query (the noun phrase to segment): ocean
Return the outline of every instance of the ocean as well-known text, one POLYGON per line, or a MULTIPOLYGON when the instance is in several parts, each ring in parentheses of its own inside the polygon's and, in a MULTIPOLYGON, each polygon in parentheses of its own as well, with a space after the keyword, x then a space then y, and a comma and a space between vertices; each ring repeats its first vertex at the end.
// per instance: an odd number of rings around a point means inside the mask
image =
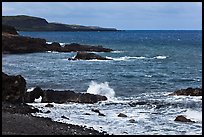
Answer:
POLYGON ((105 131, 110 134, 151 135, 151 134, 168 135, 202 134, 202 97, 180 96, 168 96, 168 94, 176 90, 190 87, 195 88, 197 87, 202 88, 202 31, 192 30, 128 30, 126 31, 100 32, 19 32, 20 35, 46 39, 48 43, 53 42, 58 42, 62 45, 72 43, 95 45, 101 45, 106 48, 110 48, 115 51, 108 53, 101 52, 96 54, 112 59, 103 61, 95 60, 84 61, 80 60, 68 60, 68 58, 74 57, 77 53, 53 52, 34 53, 24 54, 2 55, 2 71, 10 75, 15 75, 20 74, 26 79, 28 91, 34 87, 39 86, 43 89, 68 90, 73 90, 76 92, 86 92, 94 94, 99 94, 107 96, 109 100, 93 104, 81 104, 75 103, 59 104, 53 103, 55 107, 51 108, 44 107, 47 103, 29 103, 45 112, 50 109, 51 113, 37 113, 32 115, 52 118, 54 121, 58 121, 73 124, 83 125, 101 131, 105 131), (197 122, 194 123, 183 123, 174 121, 177 115, 183 115, 197 122), (97 113, 91 111, 91 109, 99 109, 101 113, 107 116, 98 116, 97 113), (117 116, 121 112, 128 116, 123 118, 117 116), (147 102, 139 105, 132 105, 138 102, 147 102), (69 117, 70 120, 61 118, 62 115, 69 117), (88 113, 91 115, 84 115, 88 113))

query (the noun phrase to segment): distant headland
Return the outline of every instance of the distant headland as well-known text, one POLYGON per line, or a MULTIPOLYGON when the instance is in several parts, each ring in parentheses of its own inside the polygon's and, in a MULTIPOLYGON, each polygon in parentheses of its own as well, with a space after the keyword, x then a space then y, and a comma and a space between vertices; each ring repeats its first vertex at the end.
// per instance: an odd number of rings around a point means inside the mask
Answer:
POLYGON ((92 26, 74 25, 58 23, 55 23, 47 22, 46 19, 41 18, 37 17, 30 16, 24 15, 18 15, 16 16, 2 16, 2 24, 11 26, 15 27, 17 31, 119 31, 115 28, 104 28, 96 26, 92 26))

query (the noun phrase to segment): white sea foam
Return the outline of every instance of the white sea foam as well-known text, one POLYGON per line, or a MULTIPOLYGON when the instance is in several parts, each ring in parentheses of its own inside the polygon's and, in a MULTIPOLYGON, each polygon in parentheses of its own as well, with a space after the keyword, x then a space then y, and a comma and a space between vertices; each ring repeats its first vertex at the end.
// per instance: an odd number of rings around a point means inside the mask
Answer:
POLYGON ((49 53, 58 53, 60 52, 54 51, 46 51, 49 53))
MULTIPOLYGON (((58 43, 62 46, 66 44, 67 43, 58 43)), ((45 42, 48 44, 52 44, 54 42, 45 42)))
POLYGON ((87 90, 87 93, 93 94, 97 94, 106 96, 108 99, 108 100, 112 100, 114 98, 115 94, 114 88, 113 90, 109 85, 108 82, 100 83, 96 83, 98 82, 91 81, 91 82, 87 90))
POLYGON ((106 58, 111 59, 115 61, 123 61, 133 59, 146 59, 146 57, 141 56, 135 57, 127 56, 115 58, 110 57, 106 56, 106 58))
POLYGON ((111 51, 111 53, 122 53, 126 51, 121 51, 117 50, 115 51, 111 51))
POLYGON ((166 56, 157 56, 153 58, 160 59, 166 59, 168 57, 166 56))
POLYGON ((186 117, 196 121, 202 122, 202 111, 198 111, 190 109, 186 109, 188 110, 183 114, 187 116, 186 117))
POLYGON ((39 98, 34 100, 34 102, 39 103, 41 103, 42 97, 41 95, 39 98))
POLYGON ((34 87, 27 89, 27 92, 29 92, 33 91, 35 87, 34 87))

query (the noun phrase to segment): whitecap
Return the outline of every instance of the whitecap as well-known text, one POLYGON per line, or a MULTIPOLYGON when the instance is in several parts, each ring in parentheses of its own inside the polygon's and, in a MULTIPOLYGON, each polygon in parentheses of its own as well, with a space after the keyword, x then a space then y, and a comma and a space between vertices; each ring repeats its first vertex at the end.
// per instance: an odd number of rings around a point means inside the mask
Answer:
POLYGON ((27 89, 27 92, 29 92, 33 91, 35 87, 34 87, 27 89))
POLYGON ((34 102, 39 103, 41 103, 42 99, 42 96, 40 96, 40 97, 34 100, 34 102))
POLYGON ((123 53, 125 51, 121 51, 117 50, 115 51, 111 51, 111 53, 123 53))
POLYGON ((159 59, 166 59, 168 57, 166 56, 157 56, 152 58, 159 59))
POLYGON ((60 52, 54 51, 46 51, 49 53, 58 53, 60 52))
POLYGON ((202 111, 198 111, 190 109, 186 109, 188 110, 183 114, 187 116, 186 117, 196 121, 202 122, 202 111))
POLYGON ((124 61, 134 59, 146 59, 146 57, 140 56, 133 57, 129 56, 125 56, 116 58, 111 58, 113 57, 106 56, 106 58, 111 59, 115 61, 124 61))
POLYGON ((94 94, 103 95, 107 97, 109 99, 107 100, 112 100, 114 98, 115 94, 115 93, 114 89, 109 86, 108 82, 100 83, 94 82, 96 81, 91 81, 91 82, 87 90, 87 93, 94 94))

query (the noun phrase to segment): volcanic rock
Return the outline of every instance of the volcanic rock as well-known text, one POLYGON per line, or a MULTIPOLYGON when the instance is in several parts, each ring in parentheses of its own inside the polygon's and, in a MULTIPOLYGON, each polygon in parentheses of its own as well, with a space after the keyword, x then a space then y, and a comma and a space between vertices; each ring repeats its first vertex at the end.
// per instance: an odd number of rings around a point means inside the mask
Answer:
POLYGON ((189 119, 188 119, 182 115, 179 115, 179 117, 178 115, 174 121, 189 122, 196 122, 194 121, 193 121, 189 119))
POLYGON ((90 60, 94 59, 101 60, 110 60, 112 59, 108 59, 106 58, 101 56, 94 53, 81 52, 77 52, 77 55, 71 60, 90 60))
POLYGON ((188 88, 186 89, 181 89, 174 92, 168 95, 178 95, 193 96, 202 96, 202 88, 188 88))
POLYGON ((23 101, 23 97, 26 91, 26 82, 24 78, 20 75, 14 76, 10 76, 2 72, 2 101, 6 101, 12 103, 22 103, 23 101))

